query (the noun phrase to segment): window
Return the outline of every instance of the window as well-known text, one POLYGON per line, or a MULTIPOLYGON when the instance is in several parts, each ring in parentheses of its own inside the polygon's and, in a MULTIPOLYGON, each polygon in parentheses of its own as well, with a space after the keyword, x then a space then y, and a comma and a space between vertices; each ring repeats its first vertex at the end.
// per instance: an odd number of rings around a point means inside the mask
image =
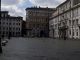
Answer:
POLYGON ((20 26, 20 23, 19 24, 20 26))
POLYGON ((7 23, 6 23, 7 25, 9 24, 7 23))
POLYGON ((78 26, 78 19, 76 19, 76 23, 78 26))
POLYGON ((13 29, 14 30, 15 30, 14 26, 13 29))
POLYGON ((78 35, 78 29, 75 31, 77 31, 76 34, 77 37, 78 35))
POLYGON ((71 27, 71 20, 69 20, 69 24, 71 27))
POLYGON ((5 22, 2 23, 5 24, 5 22))
POLYGON ((14 31, 13 34, 14 36, 14 31))
POLYGON ((69 32, 71 36, 71 29, 69 32))
POLYGON ((39 27, 39 24, 37 24, 37 27, 39 27))
POLYGON ((5 27, 3 27, 3 30, 5 30, 5 27))
POLYGON ((0 33, 1 35, 1 30, 0 33))
POLYGON ((18 25, 18 23, 15 24, 18 25))
POLYGON ((8 29, 11 30, 11 27, 8 29))
POLYGON ((19 30, 20 32, 20 27, 19 30))
POLYGON ((73 30, 73 34, 72 34, 74 37, 74 28, 73 30))
POLYGON ((17 33, 20 34, 20 32, 17 33))
POLYGON ((5 31, 3 31, 3 36, 5 33, 5 31))
POLYGON ((12 24, 15 25, 15 23, 12 24))
POLYGON ((8 32, 5 33, 8 34, 8 32))
POLYGON ((3 17, 3 14, 1 14, 1 17, 3 17))
POLYGON ((73 25, 75 25, 75 20, 73 20, 73 25))
POLYGON ((8 26, 6 29, 8 30, 8 26))
POLYGON ((78 37, 78 32, 76 34, 78 37))
POLYGON ((8 19, 7 20, 8 22, 8 19))
POLYGON ((18 30, 18 28, 15 29, 18 30))
POLYGON ((8 24, 11 25, 11 23, 8 24))

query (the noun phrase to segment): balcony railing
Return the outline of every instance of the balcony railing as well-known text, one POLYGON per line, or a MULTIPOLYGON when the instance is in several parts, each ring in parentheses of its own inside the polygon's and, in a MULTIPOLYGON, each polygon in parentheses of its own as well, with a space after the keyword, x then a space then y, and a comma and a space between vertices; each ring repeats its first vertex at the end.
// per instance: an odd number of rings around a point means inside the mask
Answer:
POLYGON ((62 30, 68 29, 68 26, 66 25, 62 26, 59 26, 59 29, 64 29, 62 30))

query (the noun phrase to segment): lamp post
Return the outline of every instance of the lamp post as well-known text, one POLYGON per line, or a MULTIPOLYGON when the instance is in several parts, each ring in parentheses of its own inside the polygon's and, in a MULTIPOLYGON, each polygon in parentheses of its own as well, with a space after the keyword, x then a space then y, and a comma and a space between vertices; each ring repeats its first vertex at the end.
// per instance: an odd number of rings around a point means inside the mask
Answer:
MULTIPOLYGON (((2 49, 1 42, 1 33, 0 35, 0 53, 2 53, 2 49)), ((1 25, 0 23, 0 27, 1 29, 1 25)), ((0 21, 1 21, 1 20, 0 19, 0 21)), ((1 31, 1 30, 0 29, 0 31, 1 31)))
MULTIPOLYGON (((1 42, 1 33, 0 35, 0 53, 2 53, 2 49, 1 42)), ((1 23, 0 24, 0 33, 1 31, 1 23)), ((1 22, 1 18, 0 21, 1 22)))
POLYGON ((1 36, 0 38, 0 53, 2 53, 2 49, 1 42, 1 36))
POLYGON ((49 7, 48 9, 48 38, 49 36, 49 7))

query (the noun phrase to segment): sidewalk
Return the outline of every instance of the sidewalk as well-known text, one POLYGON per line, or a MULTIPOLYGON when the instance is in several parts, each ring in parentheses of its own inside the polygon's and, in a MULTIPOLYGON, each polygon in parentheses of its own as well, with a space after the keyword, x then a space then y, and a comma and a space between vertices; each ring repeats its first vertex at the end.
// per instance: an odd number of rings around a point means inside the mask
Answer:
MULTIPOLYGON (((63 38, 53 38, 51 39, 58 40, 64 40, 63 38)), ((72 39, 66 38, 65 40, 76 40, 76 41, 79 40, 80 40, 80 39, 72 39)))

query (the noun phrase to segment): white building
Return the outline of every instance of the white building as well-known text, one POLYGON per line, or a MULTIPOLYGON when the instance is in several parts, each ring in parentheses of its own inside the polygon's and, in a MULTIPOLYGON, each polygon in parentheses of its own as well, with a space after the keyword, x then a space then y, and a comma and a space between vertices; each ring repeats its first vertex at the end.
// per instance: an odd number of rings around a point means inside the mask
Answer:
POLYGON ((59 5, 56 9, 55 13, 53 13, 53 14, 49 23, 50 23, 50 37, 61 38, 65 38, 63 37, 69 38, 73 38, 78 39, 76 38, 80 39, 80 0, 66 0, 66 1, 59 5), (53 33, 54 34, 51 33, 52 31, 53 33))
POLYGON ((17 37, 15 36, 21 36, 22 24, 22 19, 24 18, 20 17, 16 17, 10 16, 8 15, 8 11, 1 11, 1 19, 0 23, 1 27, 0 28, 0 35, 2 36, 6 36, 7 37, 9 35, 17 37))

